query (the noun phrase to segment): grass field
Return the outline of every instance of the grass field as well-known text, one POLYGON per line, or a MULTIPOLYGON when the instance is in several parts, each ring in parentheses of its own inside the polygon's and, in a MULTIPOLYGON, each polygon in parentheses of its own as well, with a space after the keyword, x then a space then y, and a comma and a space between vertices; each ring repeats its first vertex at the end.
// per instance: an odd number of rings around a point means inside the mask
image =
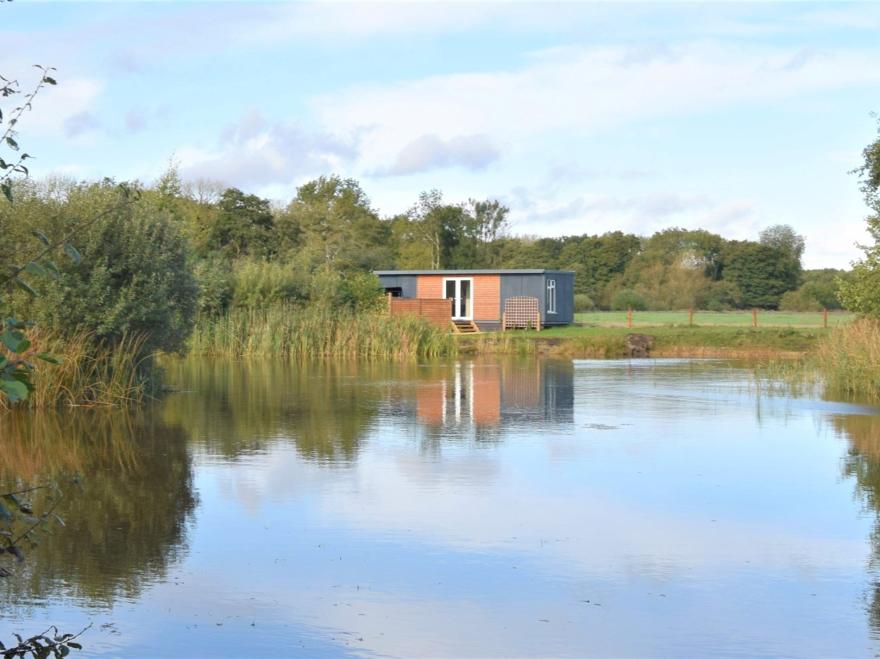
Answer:
MULTIPOLYGON (((758 327, 788 327, 821 328, 823 324, 823 314, 819 312, 794 312, 758 311, 758 327)), ((725 312, 694 311, 694 326, 715 327, 751 327, 753 319, 751 310, 725 312)), ((633 327, 659 327, 689 325, 688 311, 633 311, 633 327)), ((598 311, 597 312, 579 313, 574 316, 577 324, 596 327, 627 327, 627 311, 598 311)), ((851 322, 855 316, 848 312, 828 312, 828 326, 833 327, 851 322)))
POLYGON ((844 312, 829 313, 827 329, 823 328, 823 313, 772 312, 764 311, 758 313, 758 327, 752 327, 752 311, 730 312, 695 312, 693 326, 689 326, 688 312, 646 312, 633 312, 633 329, 627 328, 627 312, 597 312, 577 314, 575 325, 548 328, 540 332, 520 330, 460 337, 459 346, 466 350, 471 348, 479 352, 525 352, 549 349, 560 354, 606 357, 618 357, 626 355, 626 336, 634 331, 650 334, 654 339, 653 355, 662 356, 733 356, 745 358, 770 358, 776 356, 805 354, 813 351, 821 339, 829 335, 834 327, 850 323, 855 315, 844 312))

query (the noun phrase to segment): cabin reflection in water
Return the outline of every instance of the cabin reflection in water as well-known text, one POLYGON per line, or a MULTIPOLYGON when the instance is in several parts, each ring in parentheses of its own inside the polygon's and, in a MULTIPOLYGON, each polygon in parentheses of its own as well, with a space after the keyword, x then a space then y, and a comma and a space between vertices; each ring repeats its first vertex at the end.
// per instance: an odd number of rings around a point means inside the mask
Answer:
POLYGON ((571 423, 573 419, 574 390, 573 381, 574 370, 571 362, 547 362, 496 363, 458 362, 441 373, 431 373, 431 380, 419 382, 416 392, 416 418, 427 426, 487 427, 532 422, 571 423))

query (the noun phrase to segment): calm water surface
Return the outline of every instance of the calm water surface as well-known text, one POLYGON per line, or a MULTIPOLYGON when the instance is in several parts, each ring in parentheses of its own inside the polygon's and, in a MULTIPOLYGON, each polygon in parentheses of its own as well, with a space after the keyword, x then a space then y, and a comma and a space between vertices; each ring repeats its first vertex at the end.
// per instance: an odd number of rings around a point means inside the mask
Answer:
POLYGON ((83 474, 81 485, 67 485, 60 511, 67 524, 43 539, 12 577, 0 580, 0 639, 40 631, 50 623, 72 632, 90 623, 82 656, 476 656, 873 656, 880 648, 878 496, 880 492, 880 417, 876 408, 791 392, 777 383, 756 381, 752 371, 719 361, 553 361, 519 360, 417 365, 312 367, 204 362, 171 366, 167 379, 181 390, 138 415, 91 411, 2 419, 0 473, 19 473, 36 480, 83 474))

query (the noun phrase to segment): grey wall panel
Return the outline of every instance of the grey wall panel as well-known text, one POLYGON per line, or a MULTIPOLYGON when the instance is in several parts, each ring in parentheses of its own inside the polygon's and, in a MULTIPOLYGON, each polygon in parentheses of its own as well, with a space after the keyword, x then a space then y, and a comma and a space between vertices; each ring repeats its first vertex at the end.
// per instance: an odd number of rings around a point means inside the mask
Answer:
POLYGON ((539 301, 539 307, 541 310, 541 317, 542 323, 546 322, 545 300, 544 289, 544 278, 543 274, 501 274, 501 300, 500 304, 501 312, 504 312, 505 299, 515 296, 523 296, 536 297, 539 301))
POLYGON ((394 288, 398 287, 402 289, 402 297, 407 298, 416 298, 417 294, 417 284, 415 275, 379 275, 380 284, 384 288, 394 288))
POLYGON ((549 272, 542 276, 543 294, 541 298, 544 311, 542 321, 546 324, 570 324, 573 320, 573 274, 565 272, 549 272), (550 314, 546 312, 547 302, 546 289, 547 281, 552 279, 556 281, 556 314, 550 314))

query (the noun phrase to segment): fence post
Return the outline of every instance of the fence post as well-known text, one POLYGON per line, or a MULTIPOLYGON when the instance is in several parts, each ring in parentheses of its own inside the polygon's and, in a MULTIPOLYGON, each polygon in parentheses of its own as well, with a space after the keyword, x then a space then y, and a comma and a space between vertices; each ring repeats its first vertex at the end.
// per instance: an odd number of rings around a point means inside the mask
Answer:
POLYGON ((633 311, 630 307, 627 312, 627 326, 628 328, 632 328, 633 318, 633 311))
POLYGON ((540 332, 541 330, 541 319, 540 310, 539 310, 536 315, 536 331, 540 332))
POLYGON ((823 327, 827 329, 828 327, 828 309, 824 307, 823 312, 823 327))
POLYGON ((694 313, 694 309, 690 307, 689 312, 689 326, 693 326, 694 313))
POLYGON ((507 327, 507 313, 503 311, 502 316, 502 332, 505 332, 507 327))
POLYGON ((758 327, 758 312, 757 308, 753 308, 752 313, 752 326, 754 327, 758 327))
POLYGON ((393 293, 389 292, 386 294, 387 300, 387 308, 390 315, 392 308, 392 294, 393 293))

